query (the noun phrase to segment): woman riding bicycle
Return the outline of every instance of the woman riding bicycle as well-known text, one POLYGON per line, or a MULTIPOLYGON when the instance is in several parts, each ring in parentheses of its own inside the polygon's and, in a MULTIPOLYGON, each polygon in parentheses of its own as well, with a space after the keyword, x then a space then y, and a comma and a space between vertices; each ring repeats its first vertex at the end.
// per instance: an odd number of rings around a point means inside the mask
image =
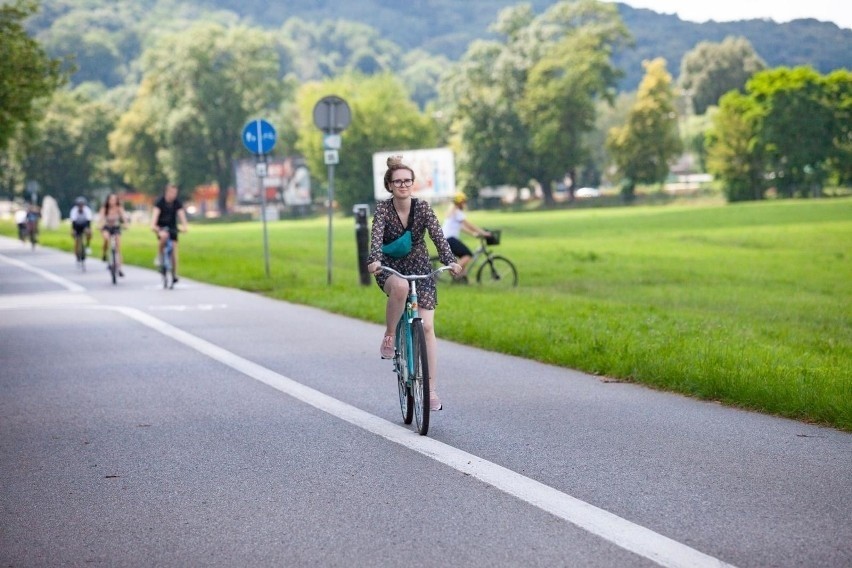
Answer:
MULTIPOLYGON (((389 359, 394 356, 394 337, 396 327, 404 310, 408 292, 408 282, 396 276, 380 270, 380 266, 386 265, 404 274, 428 274, 432 271, 425 239, 426 230, 437 249, 441 260, 456 275, 463 269, 456 261, 444 236, 437 218, 429 203, 421 199, 413 198, 415 177, 413 169, 402 162, 402 156, 391 156, 387 161, 388 168, 384 176, 384 188, 392 194, 392 198, 378 203, 372 225, 370 253, 367 260, 368 271, 374 274, 378 285, 388 297, 386 309, 386 328, 380 349, 381 357, 389 359), (409 231, 411 239, 411 249, 399 256, 393 256, 382 251, 382 246, 395 241, 409 231)), ((431 388, 430 395, 430 409, 436 411, 443 407, 437 394, 436 381, 436 339, 434 329, 434 311, 437 304, 437 293, 434 279, 421 280, 418 289, 419 312, 422 319, 426 341, 431 388)))
POLYGON ((122 224, 126 222, 127 217, 119 198, 117 194, 110 193, 99 212, 99 217, 102 223, 101 232, 103 237, 102 248, 102 260, 106 262, 110 235, 115 235, 116 266, 117 272, 120 277, 125 277, 122 271, 121 236, 122 224))
POLYGON ((442 227, 443 232, 453 253, 457 257, 463 271, 457 278, 466 282, 467 266, 472 259, 473 253, 460 239, 461 232, 463 231, 477 237, 491 236, 489 232, 482 229, 467 220, 464 210, 466 206, 467 199, 464 193, 457 193, 454 197, 446 218, 442 227))

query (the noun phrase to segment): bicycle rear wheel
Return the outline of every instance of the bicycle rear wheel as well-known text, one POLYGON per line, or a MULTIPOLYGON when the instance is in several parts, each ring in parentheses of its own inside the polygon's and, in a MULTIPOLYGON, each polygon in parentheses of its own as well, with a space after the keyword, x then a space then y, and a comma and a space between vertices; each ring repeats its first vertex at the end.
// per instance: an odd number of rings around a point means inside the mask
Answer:
POLYGON ((429 427, 430 413, 430 387, 426 344, 422 321, 416 318, 411 325, 412 353, 411 351, 413 372, 412 383, 415 419, 418 431, 421 435, 426 435, 429 427))
POLYGON ((394 360, 398 383, 398 390, 400 407, 404 424, 411 424, 413 419, 414 401, 407 379, 408 368, 405 330, 402 319, 397 327, 395 343, 396 352, 394 360))
POLYGON ((504 288, 516 287, 518 283, 518 278, 517 271, 513 263, 504 257, 497 255, 488 257, 477 272, 477 283, 485 287, 504 288))

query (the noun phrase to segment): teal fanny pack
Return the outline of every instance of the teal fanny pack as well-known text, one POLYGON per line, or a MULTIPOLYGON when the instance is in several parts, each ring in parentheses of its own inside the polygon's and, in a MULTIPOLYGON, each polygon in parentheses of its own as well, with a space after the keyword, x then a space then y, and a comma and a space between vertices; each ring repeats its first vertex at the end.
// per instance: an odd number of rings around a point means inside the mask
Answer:
POLYGON ((412 230, 417 199, 413 197, 410 212, 405 232, 398 238, 388 243, 383 244, 382 249, 382 253, 393 258, 399 258, 407 256, 412 251, 412 230))
POLYGON ((396 258, 400 258, 409 254, 412 249, 412 238, 410 230, 406 230, 402 236, 391 242, 383 245, 381 250, 386 255, 396 258))

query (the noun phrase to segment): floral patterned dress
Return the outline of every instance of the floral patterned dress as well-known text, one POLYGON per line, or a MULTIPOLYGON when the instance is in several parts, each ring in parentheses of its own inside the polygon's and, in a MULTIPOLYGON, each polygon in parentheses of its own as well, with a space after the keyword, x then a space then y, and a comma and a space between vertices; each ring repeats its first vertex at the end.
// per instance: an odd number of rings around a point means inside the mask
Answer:
MULTIPOLYGON (((412 199, 410 216, 414 216, 411 222, 412 250, 407 256, 399 258, 391 257, 382 253, 382 246, 402 236, 406 229, 397 213, 391 198, 377 204, 372 226, 370 249, 367 264, 377 261, 404 274, 428 274, 432 269, 425 240, 426 230, 435 245, 442 263, 446 265, 456 261, 444 236, 439 222, 429 203, 420 199, 412 199)), ((437 304, 437 293, 434 279, 419 280, 417 285, 419 306, 424 309, 434 310, 437 304)), ((375 276, 378 286, 383 290, 384 285, 390 275, 386 272, 381 272, 375 276)))

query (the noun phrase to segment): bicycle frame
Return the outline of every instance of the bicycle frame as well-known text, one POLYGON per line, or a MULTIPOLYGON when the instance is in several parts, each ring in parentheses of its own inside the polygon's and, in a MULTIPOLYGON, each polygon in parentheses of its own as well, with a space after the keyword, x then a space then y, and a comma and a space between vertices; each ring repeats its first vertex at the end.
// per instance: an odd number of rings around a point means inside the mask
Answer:
MULTIPOLYGON (((402 325, 405 342, 404 348, 406 353, 411 353, 413 349, 411 329, 411 325, 415 319, 419 319, 419 312, 418 297, 416 287, 416 280, 420 280, 433 277, 444 270, 449 270, 449 267, 442 267, 426 275, 404 275, 389 267, 383 266, 380 268, 408 281, 409 290, 404 311, 397 326, 398 331, 402 325)), ((407 366, 406 364, 405 375, 410 386, 411 377, 414 373, 414 363, 411 357, 406 357, 407 366)))
POLYGON ((487 258, 493 254, 487 247, 484 237, 478 237, 480 241, 480 245, 473 253, 472 259, 468 264, 467 273, 472 273, 473 269, 476 265, 480 258, 487 258))
POLYGON ((404 275, 391 268, 382 265, 381 269, 408 281, 409 289, 404 309, 396 327, 395 338, 394 371, 397 375, 401 409, 404 423, 411 424, 412 414, 416 416, 418 432, 422 435, 426 435, 429 424, 430 401, 429 396, 430 380, 426 342, 419 310, 416 280, 431 278, 450 267, 443 266, 426 275, 404 275))
MULTIPOLYGON (((415 319, 419 319, 419 313, 418 298, 416 290, 416 281, 409 281, 409 294, 407 298, 405 308, 400 320, 398 327, 403 325, 403 338, 405 342, 404 348, 405 352, 409 354, 413 352, 413 345, 411 329, 412 324, 415 319)), ((413 357, 405 357, 406 361, 406 368, 405 375, 407 384, 410 388, 412 382, 411 378, 415 372, 414 366, 415 362, 413 357)))

